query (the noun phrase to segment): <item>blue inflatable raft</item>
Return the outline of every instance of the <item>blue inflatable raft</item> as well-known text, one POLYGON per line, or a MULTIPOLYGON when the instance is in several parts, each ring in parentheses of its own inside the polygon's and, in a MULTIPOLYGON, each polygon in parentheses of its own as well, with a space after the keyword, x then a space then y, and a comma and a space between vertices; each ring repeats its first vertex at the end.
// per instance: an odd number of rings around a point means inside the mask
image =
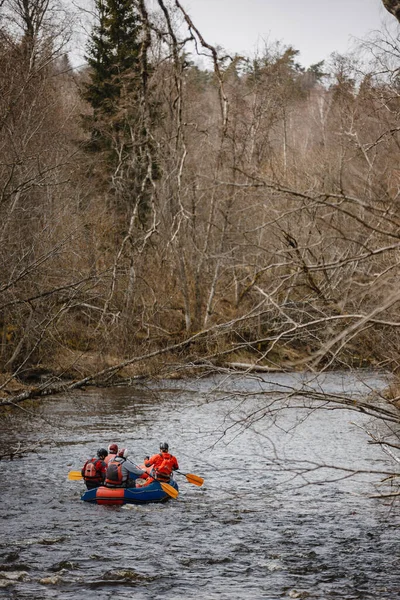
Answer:
POLYGON ((177 483, 171 479, 168 485, 155 481, 146 486, 131 488, 110 488, 103 486, 86 491, 81 497, 82 501, 104 505, 142 504, 149 503, 164 502, 171 498, 172 494, 165 491, 167 489, 177 490, 173 497, 177 497, 179 489, 177 483))

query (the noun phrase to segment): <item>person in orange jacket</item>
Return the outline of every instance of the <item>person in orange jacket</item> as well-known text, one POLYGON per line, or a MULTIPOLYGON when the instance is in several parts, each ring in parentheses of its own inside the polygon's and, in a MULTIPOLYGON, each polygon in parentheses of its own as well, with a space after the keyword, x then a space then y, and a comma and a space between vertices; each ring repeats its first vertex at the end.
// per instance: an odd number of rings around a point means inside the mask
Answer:
POLYGON ((162 442, 160 445, 160 452, 150 457, 151 458, 146 457, 144 464, 146 468, 153 467, 149 473, 151 477, 159 481, 168 482, 170 479, 172 472, 179 469, 179 466, 176 457, 169 453, 169 448, 168 443, 162 442))
POLYGON ((111 443, 108 447, 108 453, 107 457, 104 459, 106 464, 107 466, 111 460, 112 460, 117 456, 118 452, 118 445, 114 443, 111 443))

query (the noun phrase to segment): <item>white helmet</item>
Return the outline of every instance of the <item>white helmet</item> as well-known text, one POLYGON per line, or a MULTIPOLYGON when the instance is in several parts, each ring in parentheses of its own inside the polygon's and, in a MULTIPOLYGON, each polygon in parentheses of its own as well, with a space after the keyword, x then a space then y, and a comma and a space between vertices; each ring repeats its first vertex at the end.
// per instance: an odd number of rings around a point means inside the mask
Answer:
POLYGON ((121 449, 118 453, 118 457, 120 457, 126 459, 129 455, 129 453, 127 449, 121 449))

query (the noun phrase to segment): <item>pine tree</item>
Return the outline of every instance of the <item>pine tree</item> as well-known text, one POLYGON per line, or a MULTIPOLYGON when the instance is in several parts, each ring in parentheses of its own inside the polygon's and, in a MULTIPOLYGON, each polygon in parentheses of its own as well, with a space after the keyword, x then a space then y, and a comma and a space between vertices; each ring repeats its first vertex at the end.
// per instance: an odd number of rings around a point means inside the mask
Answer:
POLYGON ((90 67, 90 80, 83 95, 92 108, 92 114, 85 118, 84 125, 90 136, 85 149, 96 156, 93 181, 107 191, 110 203, 120 213, 125 213, 130 220, 134 211, 143 227, 148 217, 152 182, 159 174, 149 129, 154 121, 156 112, 149 96, 148 86, 149 68, 146 53, 149 47, 136 3, 132 0, 95 0, 98 18, 89 42, 87 59, 90 67))
POLYGON ((141 29, 139 19, 132 0, 95 0, 98 20, 93 30, 88 46, 87 61, 91 69, 89 82, 84 93, 84 97, 93 109, 93 114, 85 120, 85 128, 91 132, 91 138, 87 148, 93 151, 109 150, 112 164, 112 149, 117 133, 119 138, 128 127, 138 103, 138 91, 140 87, 140 67, 139 62, 140 42, 139 38, 141 29))

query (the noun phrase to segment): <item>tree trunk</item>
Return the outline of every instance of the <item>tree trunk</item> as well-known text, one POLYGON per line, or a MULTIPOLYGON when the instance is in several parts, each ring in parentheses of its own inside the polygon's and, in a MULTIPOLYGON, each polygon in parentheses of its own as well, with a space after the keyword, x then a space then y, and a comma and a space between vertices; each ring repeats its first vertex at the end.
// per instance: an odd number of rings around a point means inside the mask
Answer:
POLYGON ((382 2, 387 11, 390 12, 400 23, 400 0, 382 0, 382 2))

